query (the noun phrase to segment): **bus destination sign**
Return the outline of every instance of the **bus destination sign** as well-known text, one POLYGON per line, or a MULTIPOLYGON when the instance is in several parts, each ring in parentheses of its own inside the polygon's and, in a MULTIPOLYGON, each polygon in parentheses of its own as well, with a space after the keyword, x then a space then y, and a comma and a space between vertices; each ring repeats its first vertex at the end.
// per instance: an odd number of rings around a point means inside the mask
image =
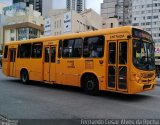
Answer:
POLYGON ((145 39, 151 41, 153 41, 152 37, 148 32, 140 30, 141 29, 137 29, 133 28, 132 35, 133 33, 133 37, 137 37, 141 39, 145 39))

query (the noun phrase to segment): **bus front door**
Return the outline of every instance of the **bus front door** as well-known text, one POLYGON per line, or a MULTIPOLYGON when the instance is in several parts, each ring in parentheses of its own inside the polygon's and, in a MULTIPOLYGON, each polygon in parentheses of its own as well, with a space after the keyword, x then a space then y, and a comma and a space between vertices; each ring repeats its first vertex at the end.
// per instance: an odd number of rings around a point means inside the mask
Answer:
POLYGON ((56 68, 55 64, 56 66, 55 62, 56 58, 56 47, 54 46, 45 46, 44 51, 44 81, 54 82, 55 80, 55 73, 56 69, 54 68, 56 68))
POLYGON ((10 49, 9 50, 9 56, 10 54, 9 59, 9 63, 10 61, 9 66, 9 76, 10 76, 14 77, 15 75, 15 66, 16 52, 16 48, 12 48, 10 49))
POLYGON ((128 91, 127 86, 127 73, 128 69, 127 62, 128 43, 126 39, 126 41, 122 40, 124 41, 109 41, 108 44, 108 51, 109 49, 108 56, 108 77, 107 88, 111 90, 117 91, 126 92, 128 91))

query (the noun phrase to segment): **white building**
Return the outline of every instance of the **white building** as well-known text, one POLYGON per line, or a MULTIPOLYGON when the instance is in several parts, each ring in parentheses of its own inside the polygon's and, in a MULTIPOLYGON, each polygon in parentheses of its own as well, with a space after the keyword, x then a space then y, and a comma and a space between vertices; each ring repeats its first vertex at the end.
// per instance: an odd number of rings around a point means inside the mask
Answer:
POLYGON ((24 9, 23 8, 21 9, 16 10, 16 7, 12 7, 15 5, 11 6, 10 6, 6 8, 11 8, 11 10, 9 9, 9 10, 5 8, 4 10, 6 10, 6 15, 7 13, 11 16, 6 18, 5 25, 3 27, 3 34, 4 38, 3 39, 3 43, 7 41, 13 41, 29 39, 34 38, 40 37, 44 30, 43 27, 44 22, 40 12, 33 10, 33 5, 31 5, 28 7, 24 9))
POLYGON ((113 18, 117 18, 119 22, 119 25, 131 25, 131 10, 132 0, 103 0, 103 3, 101 5, 101 15, 103 18, 104 19, 113 18))
POLYGON ((44 31, 44 35, 47 36, 51 35, 55 36, 64 34, 75 33, 82 32, 86 31, 93 30, 101 29, 102 27, 102 20, 101 16, 91 9, 85 11, 81 13, 78 13, 74 11, 73 10, 69 11, 65 9, 60 9, 62 10, 53 10, 48 13, 48 17, 46 19, 45 17, 44 31))
POLYGON ((133 0, 132 7, 132 24, 135 26, 141 27, 143 29, 147 31, 152 34, 153 38, 155 42, 160 42, 160 0, 133 0))
POLYGON ((117 2, 117 0, 103 0, 103 3, 101 3, 101 16, 104 18, 109 18, 117 16, 116 15, 116 9, 115 9, 117 2))
POLYGON ((44 18, 47 12, 48 14, 48 11, 52 10, 53 0, 42 0, 42 15, 44 18))
POLYGON ((85 6, 86 2, 85 0, 67 0, 66 3, 66 8, 69 10, 74 10, 78 13, 79 13, 85 10, 85 8, 86 4, 85 6))

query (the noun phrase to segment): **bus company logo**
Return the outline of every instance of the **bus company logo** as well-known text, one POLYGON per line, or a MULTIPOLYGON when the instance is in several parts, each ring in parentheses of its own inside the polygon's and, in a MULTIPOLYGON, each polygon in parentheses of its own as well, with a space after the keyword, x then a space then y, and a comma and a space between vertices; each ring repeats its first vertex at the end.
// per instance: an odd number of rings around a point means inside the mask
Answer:
POLYGON ((68 12, 65 16, 64 24, 65 23, 71 22, 71 19, 69 14, 68 12))
POLYGON ((102 64, 103 64, 104 61, 103 60, 99 60, 99 63, 102 64))

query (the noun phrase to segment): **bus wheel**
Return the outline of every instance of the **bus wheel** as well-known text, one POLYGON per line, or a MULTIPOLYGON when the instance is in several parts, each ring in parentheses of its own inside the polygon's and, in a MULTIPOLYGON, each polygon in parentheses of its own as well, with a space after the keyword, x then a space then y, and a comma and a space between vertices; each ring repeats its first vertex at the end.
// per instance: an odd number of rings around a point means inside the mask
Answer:
POLYGON ((97 95, 99 91, 99 87, 98 80, 95 76, 91 75, 87 76, 84 78, 82 85, 83 83, 83 88, 85 92, 86 93, 90 95, 97 95))
POLYGON ((21 75, 21 79, 22 83, 26 84, 26 82, 27 84, 29 80, 28 73, 26 70, 22 70, 21 75))

